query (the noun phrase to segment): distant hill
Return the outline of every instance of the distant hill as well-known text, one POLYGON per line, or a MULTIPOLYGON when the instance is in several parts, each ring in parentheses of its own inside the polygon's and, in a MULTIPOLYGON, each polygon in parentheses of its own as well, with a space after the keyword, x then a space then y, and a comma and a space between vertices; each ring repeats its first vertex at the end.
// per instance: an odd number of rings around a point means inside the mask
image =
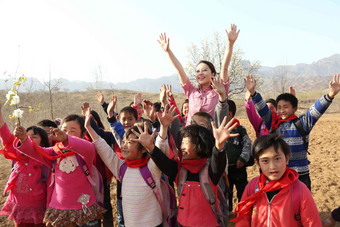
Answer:
MULTIPOLYGON (((282 65, 272 67, 262 66, 257 74, 260 74, 264 82, 261 89, 269 92, 272 88, 276 89, 273 84, 278 81, 285 75, 288 85, 294 86, 297 90, 302 91, 313 90, 328 87, 328 83, 335 73, 340 73, 340 54, 336 54, 329 57, 321 59, 310 64, 282 65)), ((103 81, 99 83, 80 81, 70 81, 66 79, 51 80, 52 84, 59 83, 59 91, 84 91, 94 89, 103 89, 120 90, 125 89, 146 92, 158 92, 161 84, 171 84, 174 92, 182 92, 179 80, 177 75, 173 74, 174 75, 160 77, 155 79, 145 78, 140 79, 130 82, 113 84, 113 83, 103 81)), ((46 90, 46 86, 35 78, 29 78, 22 88, 23 91, 33 91, 46 90)), ((12 85, 12 80, 0 79, 0 90, 8 90, 12 85)))

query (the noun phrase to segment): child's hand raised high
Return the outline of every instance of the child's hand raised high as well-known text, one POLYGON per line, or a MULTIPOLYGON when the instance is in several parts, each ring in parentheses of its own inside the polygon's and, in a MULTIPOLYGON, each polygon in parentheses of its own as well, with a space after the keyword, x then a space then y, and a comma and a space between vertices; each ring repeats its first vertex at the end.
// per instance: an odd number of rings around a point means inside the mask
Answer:
POLYGON ((139 131, 140 132, 136 132, 136 131, 132 129, 132 131, 137 138, 138 139, 132 139, 132 141, 138 142, 145 148, 146 148, 149 153, 153 153, 152 152, 154 149, 154 141, 156 133, 156 129, 153 131, 151 135, 148 133, 147 128, 147 124, 148 123, 144 122, 144 131, 138 124, 137 127, 139 131))
POLYGON ((157 117, 159 121, 163 127, 167 127, 176 119, 179 115, 180 114, 174 115, 176 112, 176 107, 172 105, 173 106, 166 105, 166 106, 163 113, 157 112, 157 117))
POLYGON ((144 114, 153 122, 157 121, 156 120, 156 115, 155 115, 156 113, 154 105, 151 101, 144 99, 143 102, 144 103, 143 106, 144 114))
POLYGON ((27 133, 25 128, 21 126, 17 123, 16 122, 16 126, 13 133, 15 137, 19 139, 21 144, 25 142, 27 138, 27 133))
POLYGON ((221 150, 224 146, 225 143, 227 139, 231 137, 236 137, 240 135, 238 134, 233 134, 229 133, 237 126, 237 123, 234 123, 232 118, 226 125, 227 117, 224 117, 224 118, 219 128, 216 128, 216 126, 214 122, 211 122, 213 133, 215 140, 215 145, 218 150, 221 150))
POLYGON ((162 106, 164 106, 168 103, 167 100, 166 88, 165 84, 162 84, 161 89, 159 89, 160 97, 160 101, 162 104, 162 106))
POLYGON ((109 104, 107 108, 108 117, 110 118, 113 117, 114 113, 114 109, 116 105, 117 101, 117 97, 113 95, 111 99, 110 100, 109 104))
POLYGON ((166 85, 166 94, 171 102, 172 101, 174 100, 174 99, 172 91, 172 86, 170 85, 166 85))
POLYGON ((159 35, 159 40, 157 40, 161 47, 165 52, 168 52, 170 48, 169 47, 169 37, 167 40, 166 36, 166 33, 161 33, 160 37, 159 35))
POLYGON ((102 105, 104 102, 104 96, 102 92, 101 91, 97 91, 97 96, 96 94, 98 102, 102 105))
POLYGON ((252 75, 247 75, 244 80, 245 84, 247 90, 249 91, 250 95, 254 95, 255 91, 256 84, 256 80, 254 79, 252 75))
POLYGON ((332 81, 330 81, 329 86, 330 91, 328 95, 329 95, 329 97, 333 99, 339 92, 340 90, 340 82, 339 80, 340 74, 335 74, 332 81))

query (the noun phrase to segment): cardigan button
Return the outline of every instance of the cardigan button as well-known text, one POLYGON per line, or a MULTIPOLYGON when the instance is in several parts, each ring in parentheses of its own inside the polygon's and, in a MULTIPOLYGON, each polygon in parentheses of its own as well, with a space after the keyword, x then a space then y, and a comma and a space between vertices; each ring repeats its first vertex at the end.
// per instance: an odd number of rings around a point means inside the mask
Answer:
POLYGON ((16 170, 15 172, 18 173, 20 172, 16 170))
POLYGON ((28 189, 31 191, 32 191, 32 188, 28 189))
POLYGON ((28 166, 28 163, 25 163, 26 166, 28 166))
POLYGON ((28 176, 31 176, 33 174, 29 173, 28 176))

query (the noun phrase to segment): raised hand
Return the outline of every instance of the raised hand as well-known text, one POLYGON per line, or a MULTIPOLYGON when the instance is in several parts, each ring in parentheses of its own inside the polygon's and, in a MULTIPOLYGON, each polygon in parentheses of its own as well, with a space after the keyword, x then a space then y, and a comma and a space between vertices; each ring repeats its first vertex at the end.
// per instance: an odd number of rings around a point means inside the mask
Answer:
POLYGON ((166 106, 163 113, 157 112, 157 117, 159 121, 163 127, 168 127, 173 121, 175 119, 180 115, 176 114, 178 115, 174 115, 176 112, 176 107, 172 105, 170 108, 169 105, 166 105, 166 106))
POLYGON ((81 107, 83 117, 84 116, 86 116, 86 113, 90 107, 88 102, 84 102, 81 107))
POLYGON ((159 89, 160 95, 160 101, 164 107, 167 103, 166 94, 166 88, 165 84, 162 84, 161 89, 159 89))
POLYGON ((289 93, 295 96, 296 98, 296 92, 294 88, 292 87, 294 86, 289 86, 289 93))
POLYGON ((244 80, 246 88, 250 93, 252 96, 255 92, 256 82, 255 77, 254 79, 252 75, 247 75, 244 80))
POLYGON ((153 122, 155 122, 156 118, 155 112, 156 113, 154 106, 154 105, 151 101, 144 99, 143 102, 144 103, 143 106, 144 114, 153 122))
POLYGON ((91 115, 91 109, 88 103, 86 101, 81 107, 83 116, 85 116, 85 125, 84 123, 85 128, 90 127, 91 127, 90 123, 91 115))
POLYGON ((232 118, 226 125, 227 117, 226 115, 218 129, 213 121, 211 123, 215 140, 215 145, 218 150, 221 150, 224 146, 225 143, 227 139, 231 137, 235 137, 239 136, 239 133, 235 134, 231 134, 230 132, 237 126, 237 123, 234 123, 232 118))
POLYGON ((104 96, 102 92, 101 91, 97 91, 97 96, 96 94, 98 102, 102 105, 104 102, 104 96))
POLYGON ((159 35, 159 40, 157 40, 161 47, 165 52, 168 52, 169 50, 169 37, 167 40, 166 35, 166 33, 161 33, 160 37, 159 35))
POLYGON ((114 109, 116 105, 117 101, 117 97, 113 95, 111 99, 110 100, 109 104, 107 108, 107 111, 109 118, 113 117, 114 113, 114 109))
POLYGON ((16 122, 16 126, 13 133, 15 137, 19 139, 21 144, 25 142, 27 138, 27 133, 25 128, 21 126, 17 123, 16 122))
POLYGON ((144 122, 144 126, 145 132, 138 124, 137 127, 139 131, 140 132, 136 132, 136 131, 132 129, 132 133, 133 132, 135 136, 136 134, 137 139, 132 139, 132 141, 138 142, 145 148, 150 152, 152 152, 154 148, 154 139, 156 134, 156 130, 153 131, 151 135, 148 133, 147 128, 147 124, 148 123, 144 122))
POLYGON ((330 97, 333 98, 339 93, 340 89, 340 82, 339 80, 340 74, 335 74, 332 81, 330 81, 329 86, 330 91, 329 94, 330 97))
POLYGON ((229 41, 230 43, 234 43, 237 40, 240 30, 237 30, 237 26, 235 24, 231 24, 230 30, 228 33, 227 29, 225 30, 229 41))
POLYGON ((166 85, 166 94, 171 102, 172 101, 174 100, 172 90, 172 86, 170 85, 166 85))
POLYGON ((142 102, 142 93, 138 92, 140 93, 136 93, 134 96, 134 106, 137 106, 141 104, 142 102))
POLYGON ((225 101, 226 96, 227 96, 225 87, 223 83, 221 78, 217 78, 213 77, 211 80, 211 85, 213 89, 214 89, 217 94, 219 94, 219 98, 221 102, 225 101))
POLYGON ((60 129, 58 128, 51 128, 52 133, 51 134, 51 138, 52 136, 53 140, 65 143, 69 142, 68 141, 68 137, 66 133, 60 129))

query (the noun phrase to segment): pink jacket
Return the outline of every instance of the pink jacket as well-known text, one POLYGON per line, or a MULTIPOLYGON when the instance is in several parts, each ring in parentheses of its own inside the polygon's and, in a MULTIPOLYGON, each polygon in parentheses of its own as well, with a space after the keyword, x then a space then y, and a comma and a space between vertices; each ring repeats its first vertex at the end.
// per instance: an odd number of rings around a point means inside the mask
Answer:
POLYGON ((261 117, 257 114, 254 104, 251 99, 248 103, 245 99, 245 105, 246 111, 248 118, 254 129, 257 137, 264 135, 266 135, 269 133, 261 117))
MULTIPOLYGON (((52 177, 52 181, 53 185, 48 185, 49 189, 47 190, 53 190, 50 202, 46 205, 55 209, 66 210, 80 209, 88 207, 92 205, 96 202, 96 198, 92 188, 88 180, 83 171, 79 166, 75 154, 64 159, 59 165, 50 160, 45 158, 37 152, 35 150, 31 141, 27 139, 18 149, 23 153, 39 161, 49 167, 55 166, 55 171, 54 177, 52 177), (82 203, 79 201, 82 200, 82 203)), ((68 145, 64 148, 74 151, 80 155, 86 163, 90 170, 90 174, 92 175, 92 167, 95 154, 95 149, 93 144, 83 139, 68 135, 68 145)), ((53 148, 41 148, 49 155, 55 155, 53 148)), ((57 162, 59 162, 58 158, 57 162)))
MULTIPOLYGON (((213 118, 214 116, 214 112, 216 104, 217 105, 219 97, 217 93, 213 90, 211 86, 204 91, 203 91, 199 88, 195 87, 191 82, 189 79, 182 87, 186 96, 188 97, 189 101, 189 110, 186 125, 190 125, 192 116, 193 115, 197 112, 206 112, 212 116, 213 118)), ((228 95, 229 85, 229 78, 228 81, 223 83, 225 87, 227 93, 228 95)))
MULTIPOLYGON (((18 223, 24 222, 29 223, 42 223, 46 204, 46 184, 42 180, 42 163, 28 157, 24 161, 12 161, 13 169, 5 188, 5 193, 10 189, 10 193, 0 214, 9 215, 9 219, 14 219, 18 223)), ((12 136, 12 135, 6 123, 0 129, 0 137, 3 143, 6 144, 12 136)), ((18 150, 17 155, 22 155, 18 150)))
MULTIPOLYGON (((269 203, 267 196, 265 193, 262 196, 257 202, 250 213, 242 219, 236 223, 236 227, 257 226, 269 226, 267 227, 281 226, 298 227, 299 224, 294 218, 291 201, 291 187, 285 187, 280 190, 272 199, 273 200, 269 203)), ((302 226, 306 227, 309 226, 320 227, 322 226, 320 217, 316 206, 311 193, 306 185, 300 182, 301 186, 301 213, 300 211, 302 226)), ((245 189, 241 201, 248 197, 248 191, 249 183, 245 189)))

